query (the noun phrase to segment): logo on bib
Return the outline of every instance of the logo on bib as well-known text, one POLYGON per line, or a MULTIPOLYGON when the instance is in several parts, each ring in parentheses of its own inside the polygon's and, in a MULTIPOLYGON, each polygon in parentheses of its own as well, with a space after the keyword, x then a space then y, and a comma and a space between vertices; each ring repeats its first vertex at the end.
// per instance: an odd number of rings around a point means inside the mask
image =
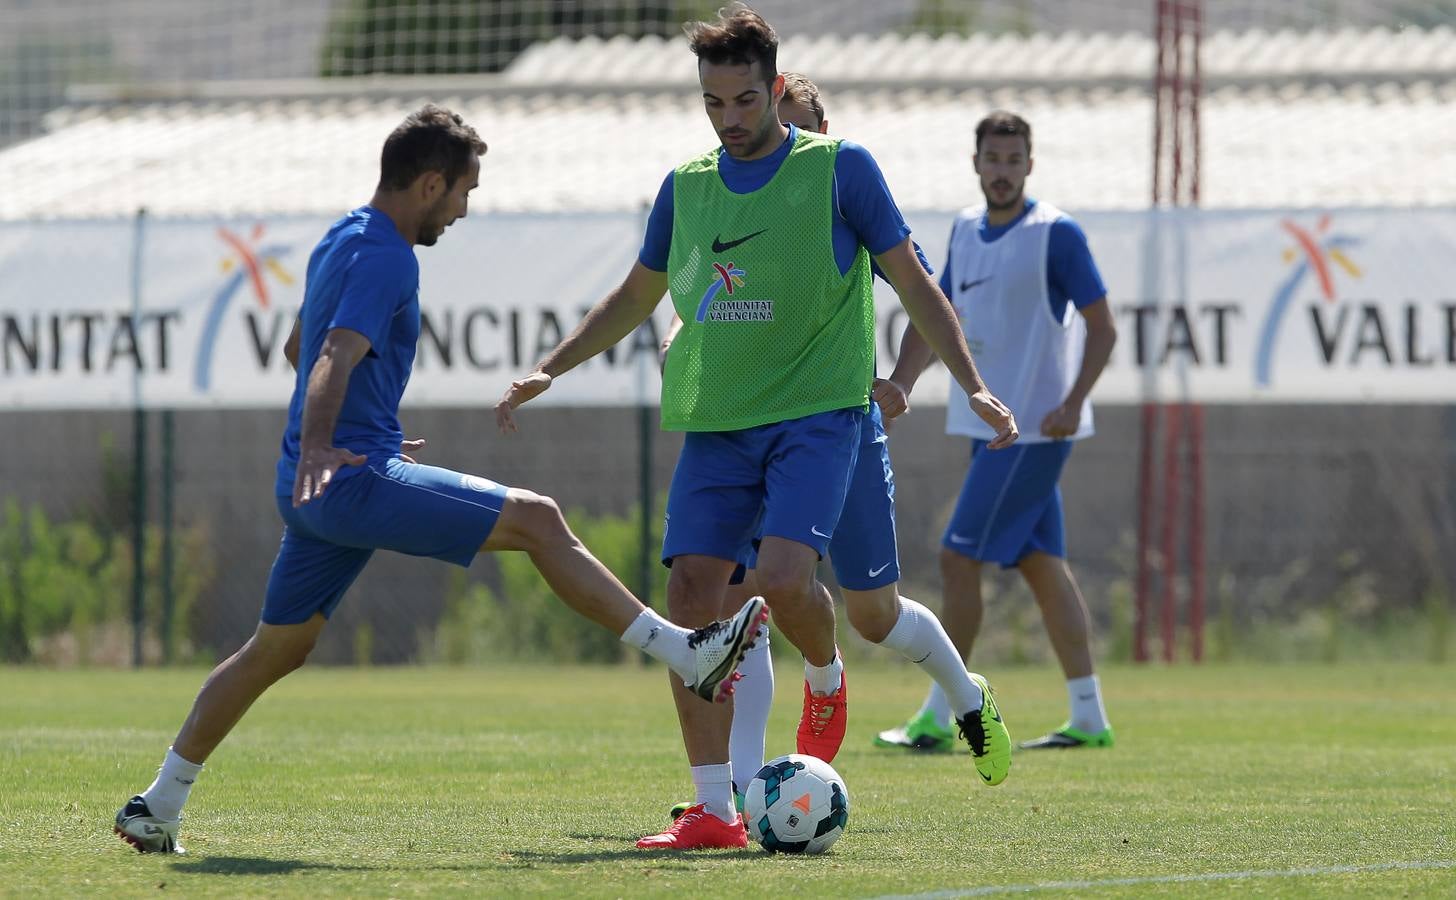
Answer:
POLYGON ((746 272, 731 262, 724 264, 713 262, 712 266, 715 271, 716 277, 701 299, 695 317, 697 322, 758 322, 773 321, 773 300, 743 300, 731 299, 735 291, 743 287, 746 272))

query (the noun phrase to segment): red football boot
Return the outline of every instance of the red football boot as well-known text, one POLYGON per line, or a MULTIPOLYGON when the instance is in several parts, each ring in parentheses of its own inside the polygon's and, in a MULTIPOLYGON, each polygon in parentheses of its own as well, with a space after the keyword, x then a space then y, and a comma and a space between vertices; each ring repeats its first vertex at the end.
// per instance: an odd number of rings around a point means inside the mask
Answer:
POLYGON ((842 674, 840 689, 829 696, 818 695, 812 692, 806 680, 804 687, 803 711, 797 734, 797 753, 814 756, 826 762, 832 762, 844 740, 847 720, 847 677, 842 674))
POLYGON ((704 804, 698 804, 683 812, 665 832, 637 840, 636 847, 642 849, 692 850, 697 849, 739 849, 747 847, 748 838, 745 826, 741 815, 736 816, 734 822, 729 823, 706 811, 704 804))

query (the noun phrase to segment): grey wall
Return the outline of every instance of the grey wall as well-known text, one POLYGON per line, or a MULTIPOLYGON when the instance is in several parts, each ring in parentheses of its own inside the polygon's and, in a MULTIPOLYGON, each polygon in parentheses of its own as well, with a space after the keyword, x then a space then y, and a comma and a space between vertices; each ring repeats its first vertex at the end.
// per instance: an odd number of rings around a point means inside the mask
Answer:
MULTIPOLYGON (((1331 594, 1357 577, 1373 601, 1393 608, 1415 606, 1431 588, 1450 590, 1456 579, 1451 550, 1456 546, 1456 413, 1447 407, 1209 407, 1206 420, 1206 537, 1210 605, 1229 604, 1236 617, 1285 616, 1329 601, 1331 594)), ((194 619, 193 639, 206 655, 227 654, 251 633, 281 530, 271 491, 282 415, 276 411, 199 411, 177 413, 176 513, 179 526, 206 525, 218 572, 194 619)), ((500 438, 485 411, 456 409, 406 411, 406 428, 431 442, 423 460, 551 494, 566 507, 624 513, 638 498, 636 413, 630 409, 527 409, 525 434, 500 438)), ((1063 480, 1071 560, 1104 629, 1115 597, 1125 597, 1131 580, 1136 516, 1139 413, 1135 407, 1099 408, 1097 436, 1077 446, 1063 480)), ((41 505, 54 518, 91 518, 105 513, 101 445, 109 434, 121 473, 129 472, 132 418, 130 412, 0 413, 7 448, 0 460, 0 498, 41 505)), ((892 431, 905 591, 938 607, 937 543, 960 486, 967 454, 965 442, 942 434, 943 409, 917 408, 892 431)), ((419 635, 439 617, 448 565, 380 553, 346 599, 315 659, 349 661, 355 624, 367 619, 375 631, 375 661, 414 659, 419 635)), ((656 485, 666 487, 681 438, 658 433, 654 463, 656 485)), ((157 415, 152 415, 152 521, 158 520, 157 415)), ((471 578, 492 579, 493 565, 485 560, 471 568, 471 578)), ((1019 592, 1015 578, 1002 576, 995 584, 1019 592)))

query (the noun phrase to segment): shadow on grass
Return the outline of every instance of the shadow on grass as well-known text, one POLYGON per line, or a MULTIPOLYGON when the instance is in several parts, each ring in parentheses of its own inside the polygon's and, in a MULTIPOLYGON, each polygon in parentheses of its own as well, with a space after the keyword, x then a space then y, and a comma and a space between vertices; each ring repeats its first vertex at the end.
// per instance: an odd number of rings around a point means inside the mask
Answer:
POLYGON ((504 864, 549 865, 572 865, 589 862, 630 860, 656 864, 667 863, 689 864, 707 859, 716 860, 734 860, 763 857, 765 853, 756 847, 727 851, 705 851, 701 853, 684 853, 669 851, 647 851, 634 847, 635 839, 625 840, 619 835, 573 833, 568 836, 576 840, 607 841, 613 845, 597 850, 557 853, 529 850, 508 851, 509 857, 504 864))
POLYGON ((181 873, 203 875, 253 876, 287 874, 310 870, 335 871, 375 871, 375 867, 272 858, 221 856, 208 856, 190 860, 177 860, 171 868, 181 873))

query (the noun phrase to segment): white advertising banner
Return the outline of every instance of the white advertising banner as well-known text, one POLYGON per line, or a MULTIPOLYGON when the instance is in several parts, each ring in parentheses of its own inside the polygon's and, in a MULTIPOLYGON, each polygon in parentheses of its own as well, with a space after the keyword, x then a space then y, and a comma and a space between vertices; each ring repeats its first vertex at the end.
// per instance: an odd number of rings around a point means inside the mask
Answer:
MULTIPOLYGON (((1114 357, 1093 395, 1099 402, 1136 402, 1150 396, 1210 402, 1448 402, 1456 399, 1456 210, 1368 210, 1330 211, 1197 211, 1079 215, 1105 279, 1120 334, 1114 357)), ((302 299, 308 253, 331 222, 323 218, 278 218, 267 220, 5 223, 0 232, 0 408, 199 407, 285 406, 294 379, 281 350, 302 299)), ((604 214, 576 216, 477 216, 456 223, 434 248, 420 248, 422 335, 406 405, 491 406, 510 379, 528 371, 628 272, 641 240, 641 216, 604 214)), ((649 324, 617 347, 565 377, 537 402, 565 405, 623 405, 657 397, 656 345, 672 313, 664 302, 649 324)), ((881 373, 891 365, 906 318, 889 288, 877 283, 881 373)), ((941 266, 952 214, 911 215, 918 239, 934 266, 941 266)), ((914 399, 920 403, 944 402, 946 373, 938 367, 924 376, 914 399)))

